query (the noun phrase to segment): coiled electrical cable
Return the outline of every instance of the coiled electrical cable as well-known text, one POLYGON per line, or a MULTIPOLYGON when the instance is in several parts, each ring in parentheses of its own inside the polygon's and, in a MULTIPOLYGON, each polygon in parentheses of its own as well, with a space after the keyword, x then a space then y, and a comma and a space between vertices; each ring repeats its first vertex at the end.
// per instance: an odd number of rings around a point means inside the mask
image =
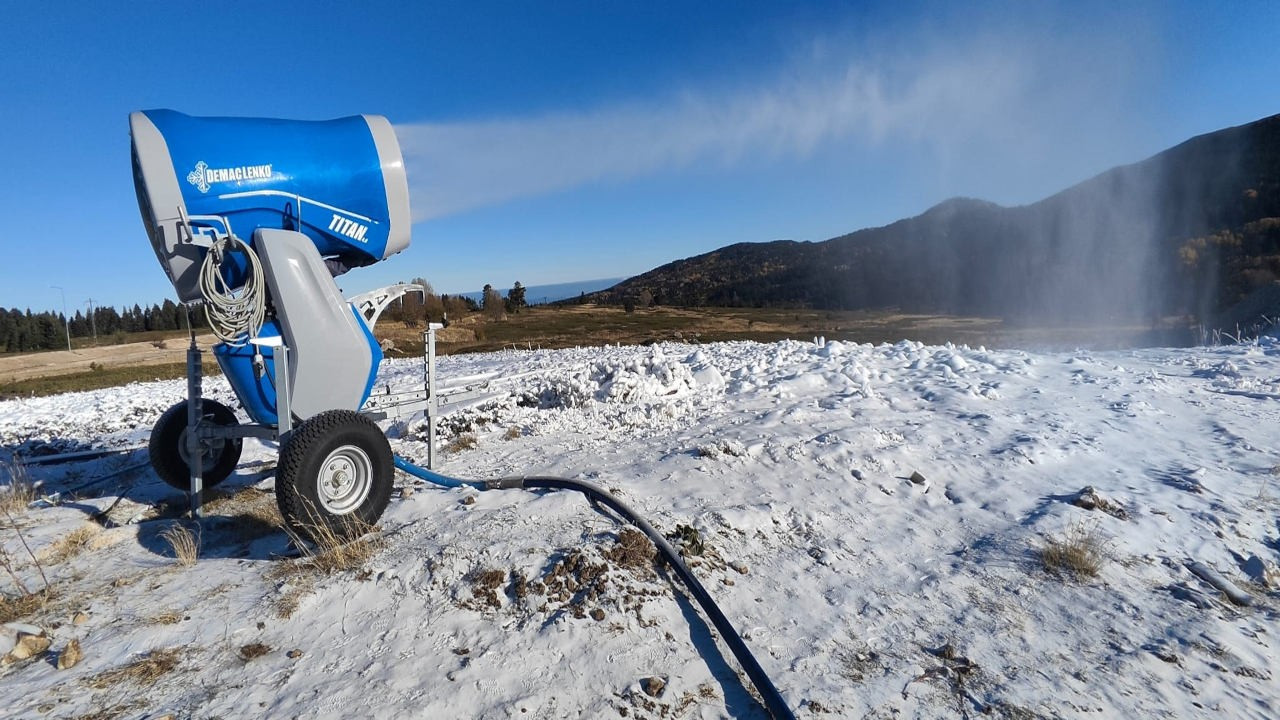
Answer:
POLYGON ((261 263, 251 246, 232 234, 216 241, 204 257, 199 278, 199 285, 204 301, 204 310, 210 327, 217 338, 231 347, 242 347, 260 332, 265 317, 266 299, 265 285, 261 263), (233 250, 239 250, 246 259, 246 275, 244 283, 237 288, 229 286, 221 271, 222 265, 233 250))
POLYGON ((503 489, 571 489, 585 494, 591 501, 605 505, 646 534, 713 623, 759 693, 768 712, 777 720, 794 720, 795 716, 739 634, 677 552, 663 536, 636 512, 611 493, 589 482, 567 478, 544 476, 525 476, 507 477, 490 480, 466 480, 443 475, 413 464, 398 456, 392 456, 395 467, 417 478, 446 487, 473 487, 480 490, 503 489))

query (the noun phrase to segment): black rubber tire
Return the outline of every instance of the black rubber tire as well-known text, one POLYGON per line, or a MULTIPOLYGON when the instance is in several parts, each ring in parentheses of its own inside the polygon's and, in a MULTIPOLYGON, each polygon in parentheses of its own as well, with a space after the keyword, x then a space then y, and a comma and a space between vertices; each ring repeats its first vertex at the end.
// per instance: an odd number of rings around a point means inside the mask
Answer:
POLYGON ((317 534, 331 534, 342 541, 360 536, 379 520, 388 505, 394 482, 394 468, 390 443, 374 421, 356 412, 347 410, 329 410, 307 419, 288 438, 280 452, 276 475, 276 498, 282 517, 291 530, 304 538, 319 542, 325 539, 317 534), (367 493, 353 490, 355 498, 322 497, 321 478, 335 479, 334 465, 349 461, 344 467, 349 470, 367 461, 367 468, 356 471, 357 476, 367 472, 367 493), (343 502, 353 503, 351 507, 334 509, 343 502))
MULTIPOLYGON (((171 486, 184 492, 190 490, 190 468, 185 458, 185 435, 188 425, 188 402, 184 400, 165 411, 154 426, 149 442, 149 453, 151 465, 159 477, 171 486)), ((213 487, 229 476, 238 464, 242 451, 242 438, 231 438, 215 441, 215 447, 203 455, 202 476, 202 487, 207 488, 213 487)), ((234 426, 239 424, 234 412, 223 404, 204 398, 201 404, 204 421, 223 426, 234 426)))

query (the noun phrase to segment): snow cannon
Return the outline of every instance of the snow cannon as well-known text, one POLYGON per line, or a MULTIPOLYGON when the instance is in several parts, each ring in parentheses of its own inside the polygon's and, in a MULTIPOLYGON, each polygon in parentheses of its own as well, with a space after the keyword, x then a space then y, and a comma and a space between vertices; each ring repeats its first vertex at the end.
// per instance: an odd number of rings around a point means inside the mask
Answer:
POLYGON ((418 286, 401 284, 345 299, 333 277, 385 259, 409 246, 411 223, 404 163, 392 125, 382 116, 365 115, 319 121, 190 116, 170 110, 147 110, 130 114, 133 177, 143 224, 159 261, 186 309, 202 306, 218 342, 212 351, 252 424, 240 425, 232 409, 200 397, 200 352, 193 333, 188 358, 188 400, 169 409, 153 429, 150 445, 151 463, 162 480, 192 493, 192 513, 198 515, 200 489, 225 479, 237 465, 244 436, 281 441, 276 493, 286 520, 304 535, 321 523, 341 533, 378 520, 390 495, 393 469, 389 443, 362 408, 368 399, 383 354, 371 331, 383 309, 406 292, 421 291, 418 286))
POLYGON ((200 301, 199 270, 209 243, 201 239, 230 234, 250 241, 258 229, 293 231, 306 237, 322 257, 333 258, 349 268, 380 261, 405 249, 411 240, 407 182, 399 146, 390 123, 382 116, 358 116, 326 121, 194 117, 168 110, 133 112, 130 117, 135 188, 144 225, 160 262, 183 302, 200 301))

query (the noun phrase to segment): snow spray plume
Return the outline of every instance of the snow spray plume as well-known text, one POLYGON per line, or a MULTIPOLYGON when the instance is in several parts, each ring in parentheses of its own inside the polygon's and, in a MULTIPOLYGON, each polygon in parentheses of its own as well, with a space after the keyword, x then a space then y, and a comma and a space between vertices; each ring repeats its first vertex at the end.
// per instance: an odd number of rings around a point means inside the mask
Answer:
POLYGON ((757 160, 802 157, 831 142, 850 139, 875 143, 892 134, 942 144, 957 136, 991 132, 987 108, 1008 105, 1027 81, 1022 70, 989 54, 919 70, 903 86, 893 89, 881 75, 856 66, 797 82, 789 81, 733 96, 681 95, 664 103, 634 104, 524 118, 445 124, 409 124, 396 127, 411 179, 415 220, 423 220, 523 197, 549 193, 603 180, 621 180, 708 162, 727 168, 757 160))
POLYGON ((1006 21, 1000 12, 980 17, 969 11, 959 20, 971 29, 960 33, 954 25, 916 28, 888 38, 816 37, 808 54, 751 83, 732 89, 676 89, 657 99, 525 116, 468 121, 397 124, 396 129, 408 167, 415 222, 600 181, 617 181, 694 166, 731 169, 755 163, 796 160, 819 152, 846 156, 851 164, 882 143, 929 158, 920 184, 951 194, 981 193, 994 177, 1013 187, 1046 165, 1083 169, 1081 147, 1064 147, 1064 138, 1083 141, 1113 136, 1144 48, 1131 37, 1091 27, 1084 39, 1044 17, 1006 21))
MULTIPOLYGON (((792 68, 778 80, 735 92, 671 94, 667 99, 534 116, 464 122, 404 124, 396 127, 408 167, 416 222, 526 197, 694 166, 732 168, 765 161, 789 161, 819 152, 857 153, 887 142, 927 157, 927 175, 918 182, 945 196, 995 194, 1014 185, 1044 187, 1038 198, 1062 185, 1044 186, 1047 167, 1085 178, 1131 142, 1114 128, 1134 125, 1121 121, 1148 52, 1116 34, 1079 38, 1066 33, 1000 27, 968 36, 955 33, 902 42, 897 56, 816 62, 819 67, 792 68)), ((1158 315, 1167 272, 1152 272, 1156 243, 1162 239, 1155 184, 1145 175, 1118 171, 1102 184, 1084 184, 1037 205, 1010 209, 998 229, 1005 245, 989 248, 992 266, 958 278, 976 264, 959 243, 945 239, 908 261, 907 273, 937 286, 934 294, 952 308, 968 308, 1011 318, 1097 321, 1158 315)))

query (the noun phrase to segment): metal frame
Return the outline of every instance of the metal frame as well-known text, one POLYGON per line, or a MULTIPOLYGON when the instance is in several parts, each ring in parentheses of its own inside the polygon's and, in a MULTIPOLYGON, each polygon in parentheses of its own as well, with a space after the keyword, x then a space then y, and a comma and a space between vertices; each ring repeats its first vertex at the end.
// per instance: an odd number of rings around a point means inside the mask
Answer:
MULTIPOLYGON (((190 473, 189 498, 191 518, 202 518, 203 464, 200 460, 209 440, 253 437, 285 443, 293 429, 293 416, 291 408, 291 389, 288 370, 290 349, 282 342, 272 344, 278 425, 248 424, 221 426, 203 422, 202 371, 203 350, 198 347, 193 332, 187 354, 188 431, 185 438, 190 473)), ((375 419, 388 418, 388 410, 395 410, 397 419, 406 412, 411 415, 421 410, 426 410, 431 438, 430 453, 434 457, 434 431, 438 408, 435 398, 435 330, 444 326, 433 323, 428 327, 424 356, 424 394, 407 393, 416 397, 405 399, 406 392, 394 395, 401 401, 388 403, 367 402, 361 412, 375 419)))
POLYGON ((202 518, 203 468, 202 456, 204 447, 210 440, 254 437, 283 442, 292 430, 292 415, 289 398, 288 360, 289 350, 283 343, 274 347, 275 383, 280 390, 277 394, 277 426, 250 424, 225 426, 203 423, 202 370, 203 351, 198 347, 193 333, 187 354, 188 425, 185 439, 190 475, 189 498, 191 518, 202 518))
MULTIPOLYGON (((436 359, 436 331, 445 327, 439 323, 429 323, 424 335, 423 372, 423 389, 393 393, 371 394, 359 412, 376 421, 389 419, 404 421, 423 411, 427 423, 428 469, 436 469, 438 459, 435 432, 438 418, 445 412, 495 395, 495 386, 537 374, 533 372, 503 375, 492 373, 457 378, 451 386, 439 388, 436 359)), ((295 426, 290 405, 291 390, 288 371, 290 349, 282 341, 278 344, 272 342, 278 425, 246 424, 223 426, 203 423, 202 372, 202 350, 197 346, 193 332, 187 354, 188 431, 185 439, 188 458, 197 459, 188 463, 191 472, 189 494, 191 517, 202 518, 203 463, 198 461, 205 446, 214 439, 257 438, 285 443, 295 426)))

